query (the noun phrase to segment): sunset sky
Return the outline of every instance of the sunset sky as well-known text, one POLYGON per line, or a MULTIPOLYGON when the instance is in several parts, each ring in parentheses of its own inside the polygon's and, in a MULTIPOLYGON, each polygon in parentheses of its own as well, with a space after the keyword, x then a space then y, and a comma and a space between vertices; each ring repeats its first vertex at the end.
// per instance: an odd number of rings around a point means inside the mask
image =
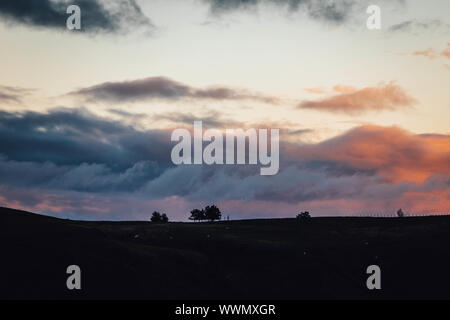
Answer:
POLYGON ((171 220, 186 220, 191 209, 214 203, 230 218, 292 217, 306 209, 314 216, 331 215, 356 215, 371 212, 393 213, 401 207, 407 213, 450 212, 450 2, 446 0, 357 1, 353 0, 320 1, 316 0, 119 0, 104 2, 100 0, 58 1, 1 0, 0 6, 0 205, 61 217, 79 219, 147 220, 154 210, 166 212, 171 220), (280 128, 280 172, 273 176, 259 176, 259 166, 241 165, 210 166, 194 165, 175 166, 170 160, 172 129, 181 128, 192 129, 194 120, 202 120, 205 127, 223 130, 227 128, 280 128), (69 4, 77 4, 81 9, 82 30, 68 30, 66 9, 69 4), (373 3, 381 8, 381 30, 368 30, 366 9, 373 3))

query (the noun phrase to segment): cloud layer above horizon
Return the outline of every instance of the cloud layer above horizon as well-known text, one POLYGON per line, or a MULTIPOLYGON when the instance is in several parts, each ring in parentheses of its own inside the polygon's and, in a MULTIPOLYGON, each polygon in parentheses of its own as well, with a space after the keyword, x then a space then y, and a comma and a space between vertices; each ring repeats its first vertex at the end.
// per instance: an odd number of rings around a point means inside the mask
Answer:
MULTIPOLYGON (((281 161, 279 174, 271 178, 260 176, 257 167, 248 165, 232 166, 174 166, 170 160, 170 132, 166 130, 138 130, 119 122, 96 116, 86 110, 66 109, 55 109, 47 113, 25 112, 0 112, 0 152, 1 200, 4 205, 32 208, 56 215, 62 214, 82 218, 102 218, 125 219, 129 216, 117 202, 133 203, 140 208, 132 214, 135 219, 147 219, 141 210, 145 205, 159 207, 164 211, 176 210, 174 218, 183 220, 190 207, 215 202, 235 217, 250 217, 265 204, 280 211, 270 213, 274 216, 282 216, 302 206, 319 207, 326 212, 337 202, 352 204, 358 211, 369 202, 381 209, 393 205, 402 205, 415 210, 422 210, 427 202, 443 208, 449 204, 450 184, 450 135, 416 135, 400 128, 369 125, 357 127, 339 136, 317 143, 295 143, 281 140, 281 161), (420 199, 412 199, 413 194, 420 194, 420 199)), ((259 216, 270 215, 267 208, 259 212, 259 216)))

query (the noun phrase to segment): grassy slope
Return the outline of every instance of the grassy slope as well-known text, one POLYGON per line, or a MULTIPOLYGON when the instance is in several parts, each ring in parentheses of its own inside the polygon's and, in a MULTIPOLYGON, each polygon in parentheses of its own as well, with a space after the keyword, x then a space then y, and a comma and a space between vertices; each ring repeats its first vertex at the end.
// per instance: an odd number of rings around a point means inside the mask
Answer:
POLYGON ((315 218, 306 223, 298 224, 295 219, 280 219, 237 221, 214 223, 181 223, 155 224, 144 222, 84 222, 56 219, 15 210, 0 208, 0 239, 1 265, 0 298, 112 298, 195 299, 200 298, 215 299, 268 298, 272 299, 331 298, 413 298, 450 297, 450 217, 431 217, 394 219, 352 218, 315 218), (365 270, 369 264, 378 264, 382 270, 382 291, 370 293, 365 286, 366 277, 365 270), (82 269, 82 290, 77 292, 66 290, 66 266, 77 263, 82 269))

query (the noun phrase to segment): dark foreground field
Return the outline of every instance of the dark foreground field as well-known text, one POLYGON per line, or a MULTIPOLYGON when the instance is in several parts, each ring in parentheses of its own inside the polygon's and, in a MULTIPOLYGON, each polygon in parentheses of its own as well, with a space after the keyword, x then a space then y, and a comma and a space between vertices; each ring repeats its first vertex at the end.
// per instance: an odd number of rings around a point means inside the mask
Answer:
POLYGON ((149 222, 82 222, 57 219, 9 209, 0 208, 0 298, 140 298, 163 299, 255 299, 374 298, 450 298, 450 217, 429 217, 396 219, 370 218, 315 218, 301 225, 294 219, 251 220, 213 223, 183 223, 153 224, 149 222), (380 265, 382 274, 382 290, 374 292, 366 289, 366 267, 372 264, 380 265), (73 264, 80 265, 82 272, 82 291, 69 291, 66 287, 66 267, 73 264))

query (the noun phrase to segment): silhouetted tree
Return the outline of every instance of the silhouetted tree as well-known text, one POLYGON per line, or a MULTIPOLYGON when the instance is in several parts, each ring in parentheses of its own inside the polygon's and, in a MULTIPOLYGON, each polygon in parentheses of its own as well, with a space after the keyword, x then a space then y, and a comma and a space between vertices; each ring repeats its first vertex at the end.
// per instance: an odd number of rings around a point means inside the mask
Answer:
POLYGON ((150 220, 155 223, 162 222, 162 217, 160 213, 156 211, 154 211, 150 220))
POLYGON ((296 216, 297 220, 306 220, 310 218, 311 218, 310 213, 307 211, 303 212, 302 212, 296 216))
POLYGON ((402 209, 401 208, 397 211, 397 215, 399 218, 403 218, 404 217, 404 213, 402 209))
POLYGON ((167 223, 169 220, 168 215, 167 217, 166 213, 163 213, 161 216, 161 222, 163 223, 167 223))
POLYGON ((206 219, 212 221, 221 219, 221 212, 217 206, 213 205, 211 206, 206 206, 204 210, 206 219))
POLYGON ((204 220, 205 218, 205 212, 202 208, 202 210, 197 209, 193 209, 190 213, 191 213, 191 216, 189 218, 190 220, 199 221, 204 220))

